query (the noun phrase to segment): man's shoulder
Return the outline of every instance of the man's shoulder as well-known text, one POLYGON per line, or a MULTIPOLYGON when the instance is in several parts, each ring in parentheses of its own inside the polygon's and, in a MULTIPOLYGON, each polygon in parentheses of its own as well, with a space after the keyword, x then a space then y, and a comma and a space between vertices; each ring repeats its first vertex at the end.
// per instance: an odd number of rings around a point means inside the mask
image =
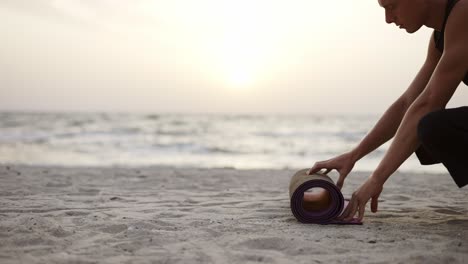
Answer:
POLYGON ((460 78, 460 81, 463 80, 468 70, 468 0, 459 0, 452 10, 446 24, 444 36, 444 47, 443 56, 440 61, 439 64, 447 65, 446 72, 456 77, 453 78, 460 78))
MULTIPOLYGON (((449 26, 449 23, 452 21, 468 21, 468 0, 459 0, 453 8, 451 12, 447 22, 447 26, 449 26)), ((466 23, 464 28, 467 29, 466 25, 466 23)))
POLYGON ((454 7, 455 7, 459 8, 464 6, 465 8, 468 4, 468 0, 460 0, 456 1, 456 3, 454 7))
POLYGON ((449 17, 447 21, 445 32, 445 38, 447 41, 447 45, 450 45, 450 43, 458 42, 462 42, 467 44, 466 46, 468 49, 468 0, 459 0, 452 10, 449 17))

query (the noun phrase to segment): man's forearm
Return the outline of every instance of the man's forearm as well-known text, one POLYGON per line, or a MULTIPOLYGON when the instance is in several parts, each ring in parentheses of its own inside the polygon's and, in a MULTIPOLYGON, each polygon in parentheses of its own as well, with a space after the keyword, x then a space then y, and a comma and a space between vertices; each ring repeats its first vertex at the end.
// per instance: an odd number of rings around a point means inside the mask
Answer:
POLYGON ((358 146, 351 151, 353 157, 355 161, 360 159, 380 146, 386 142, 394 136, 403 118, 408 107, 404 100, 403 101, 401 97, 393 103, 379 120, 373 128, 364 138, 358 145, 358 146))
MULTIPOLYGON (((388 178, 416 149, 419 144, 417 136, 417 130, 418 124, 422 117, 430 112, 437 110, 444 109, 446 105, 454 93, 466 73, 468 57, 468 49, 466 53, 446 50, 441 59, 430 81, 425 89, 411 106, 405 115, 402 123, 397 132, 394 140, 380 163, 372 175, 373 178, 382 185, 388 178), (466 57, 460 57, 460 54, 466 54, 466 57)), ((464 51, 466 46, 459 45, 455 47, 464 51)))
POLYGON ((439 106, 433 106, 425 104, 415 104, 410 108, 405 116, 401 125, 396 134, 395 138, 384 157, 372 175, 373 178, 378 182, 383 185, 390 175, 394 173, 399 167, 416 149, 420 143, 417 136, 417 127, 419 122, 424 115, 441 107, 439 106))

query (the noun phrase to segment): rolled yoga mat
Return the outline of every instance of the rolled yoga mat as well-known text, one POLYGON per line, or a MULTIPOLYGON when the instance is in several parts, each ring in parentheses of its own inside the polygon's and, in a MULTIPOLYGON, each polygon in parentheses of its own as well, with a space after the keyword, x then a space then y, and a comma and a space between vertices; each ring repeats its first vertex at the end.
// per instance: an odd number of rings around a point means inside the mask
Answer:
POLYGON ((328 224, 351 224, 358 225, 363 224, 355 218, 350 221, 342 221, 335 218, 339 217, 342 214, 348 203, 344 198, 341 192, 330 177, 324 174, 317 173, 310 175, 307 174, 308 169, 304 169, 295 173, 295 174, 291 179, 289 187, 290 205, 292 212, 299 222, 305 223, 328 224), (307 192, 308 190, 313 188, 322 188, 323 190, 320 194, 307 192), (305 194, 308 198, 304 201, 305 194))

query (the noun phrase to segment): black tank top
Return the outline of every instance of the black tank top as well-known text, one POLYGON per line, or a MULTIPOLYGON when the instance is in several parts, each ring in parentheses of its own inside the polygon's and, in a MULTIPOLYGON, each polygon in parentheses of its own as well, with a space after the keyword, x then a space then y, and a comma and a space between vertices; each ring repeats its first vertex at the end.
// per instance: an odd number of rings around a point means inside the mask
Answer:
MULTIPOLYGON (((434 39, 436 47, 441 53, 443 53, 444 47, 444 36, 445 28, 449 14, 454 6, 458 1, 459 0, 448 0, 447 2, 444 20, 443 24, 442 29, 443 30, 439 31, 434 30, 434 39)), ((468 72, 467 72, 463 80, 463 81, 467 86, 468 84, 468 72)))

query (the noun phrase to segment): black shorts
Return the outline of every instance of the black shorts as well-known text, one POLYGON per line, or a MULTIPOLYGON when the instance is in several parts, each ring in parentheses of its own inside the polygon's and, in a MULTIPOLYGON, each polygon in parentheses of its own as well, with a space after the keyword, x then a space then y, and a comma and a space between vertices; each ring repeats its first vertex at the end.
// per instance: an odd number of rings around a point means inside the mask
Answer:
POLYGON ((445 166, 456 183, 460 188, 468 184, 468 106, 456 108, 439 110, 429 113, 421 119, 418 125, 418 135, 421 145, 415 152, 417 157, 422 165, 428 165, 441 163, 445 166))

